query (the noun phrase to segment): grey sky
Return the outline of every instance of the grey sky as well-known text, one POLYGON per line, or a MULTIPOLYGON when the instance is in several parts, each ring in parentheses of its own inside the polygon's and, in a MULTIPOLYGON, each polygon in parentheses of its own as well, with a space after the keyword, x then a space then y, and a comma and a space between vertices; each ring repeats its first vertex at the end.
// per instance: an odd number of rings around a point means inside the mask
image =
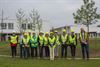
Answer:
MULTIPOLYGON (((47 20, 48 23, 49 21, 50 26, 57 27, 67 25, 71 25, 75 22, 73 22, 73 17, 72 13, 75 12, 76 12, 76 11, 82 4, 82 0, 0 0, 0 16, 1 14, 1 10, 3 9, 5 13, 5 16, 9 16, 11 18, 16 18, 15 14, 19 8, 21 8, 27 13, 33 9, 33 8, 37 10, 38 10, 38 11, 40 14, 43 20, 47 20)), ((98 11, 100 14, 100 0, 95 0, 96 4, 96 6, 98 7, 98 11)))

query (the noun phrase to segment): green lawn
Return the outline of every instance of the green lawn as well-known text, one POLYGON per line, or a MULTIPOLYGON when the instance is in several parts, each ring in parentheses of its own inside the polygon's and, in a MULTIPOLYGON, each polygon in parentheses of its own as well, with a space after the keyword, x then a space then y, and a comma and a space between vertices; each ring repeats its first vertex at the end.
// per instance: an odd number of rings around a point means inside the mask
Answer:
POLYGON ((0 47, 6 47, 10 44, 9 43, 8 41, 2 41, 4 42, 0 42, 0 47))
POLYGON ((98 67, 100 64, 100 60, 88 60, 90 61, 82 60, 73 60, 59 59, 53 61, 47 60, 31 59, 27 59, 13 58, 8 58, 0 57, 0 67, 98 67))

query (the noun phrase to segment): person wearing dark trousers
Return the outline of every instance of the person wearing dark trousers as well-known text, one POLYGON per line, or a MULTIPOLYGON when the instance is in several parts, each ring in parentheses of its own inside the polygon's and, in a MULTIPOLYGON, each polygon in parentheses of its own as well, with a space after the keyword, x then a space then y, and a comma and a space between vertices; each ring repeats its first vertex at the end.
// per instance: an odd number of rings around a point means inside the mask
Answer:
POLYGON ((39 52, 40 58, 43 58, 43 49, 44 41, 43 32, 41 32, 43 31, 39 32, 38 39, 39 48, 39 52))
POLYGON ((67 56, 67 48, 66 44, 62 44, 61 51, 61 56, 62 58, 66 58, 67 56))
POLYGON ((71 30, 71 35, 70 33, 69 40, 70 44, 71 52, 72 59, 75 59, 76 49, 77 41, 77 37, 75 33, 74 34, 74 30, 71 30))
POLYGON ((30 38, 31 50, 31 56, 32 58, 37 57, 37 50, 38 44, 37 37, 34 31, 32 34, 31 40, 30 38))
POLYGON ((11 50, 12 58, 16 57, 17 52, 16 48, 17 48, 18 41, 18 37, 15 33, 14 31, 13 33, 10 37, 10 42, 11 50))
POLYGON ((72 43, 70 47, 71 49, 71 55, 73 59, 75 58, 76 50, 76 46, 73 44, 72 43))
POLYGON ((44 37, 44 44, 43 49, 45 49, 45 57, 49 57, 49 43, 48 45, 49 41, 48 43, 49 39, 49 33, 47 31, 44 37))
POLYGON ((85 53, 87 57, 87 60, 89 60, 89 44, 88 39, 89 41, 89 36, 87 32, 85 32, 85 31, 82 27, 81 30, 79 37, 79 40, 81 44, 82 54, 82 58, 85 59, 85 53))
POLYGON ((43 58, 43 46, 39 46, 39 48, 40 58, 43 58))
POLYGON ((23 46, 23 52, 24 58, 28 58, 29 56, 29 42, 30 38, 29 40, 27 33, 24 33, 24 36, 22 40, 23 46))
POLYGON ((49 47, 47 46, 45 46, 45 57, 49 57, 50 55, 49 47))
POLYGON ((61 47, 61 56, 62 58, 66 58, 67 56, 67 34, 65 29, 64 28, 63 33, 60 37, 61 47))

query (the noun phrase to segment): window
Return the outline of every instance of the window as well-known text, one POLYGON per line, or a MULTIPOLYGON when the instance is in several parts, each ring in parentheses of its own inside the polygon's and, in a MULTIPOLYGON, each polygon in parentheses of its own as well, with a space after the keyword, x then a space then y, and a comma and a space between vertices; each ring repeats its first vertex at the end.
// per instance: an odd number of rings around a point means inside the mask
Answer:
POLYGON ((14 29, 14 24, 12 23, 8 23, 8 29, 14 29))
POLYGON ((32 29, 32 24, 29 23, 28 25, 28 29, 32 29))
POLYGON ((26 29, 26 24, 24 22, 22 25, 22 29, 26 30, 24 29, 26 29))
POLYGON ((6 23, 2 23, 0 24, 1 28, 2 29, 6 29, 7 28, 7 24, 6 23))

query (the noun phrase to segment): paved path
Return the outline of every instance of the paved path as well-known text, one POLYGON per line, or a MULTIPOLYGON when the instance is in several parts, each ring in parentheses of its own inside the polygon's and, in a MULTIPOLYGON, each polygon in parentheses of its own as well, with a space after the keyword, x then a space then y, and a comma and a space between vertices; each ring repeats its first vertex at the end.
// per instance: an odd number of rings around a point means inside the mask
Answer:
MULTIPOLYGON (((12 57, 9 55, 0 55, 0 57, 12 57)), ((91 59, 100 60, 100 58, 88 58, 91 59)), ((81 59, 83 58, 81 58, 74 58, 78 60, 81 59)), ((70 59, 72 58, 68 58, 66 59, 70 59)), ((17 57, 19 57, 18 55, 17 57)), ((60 57, 59 59, 61 59, 60 57)))

